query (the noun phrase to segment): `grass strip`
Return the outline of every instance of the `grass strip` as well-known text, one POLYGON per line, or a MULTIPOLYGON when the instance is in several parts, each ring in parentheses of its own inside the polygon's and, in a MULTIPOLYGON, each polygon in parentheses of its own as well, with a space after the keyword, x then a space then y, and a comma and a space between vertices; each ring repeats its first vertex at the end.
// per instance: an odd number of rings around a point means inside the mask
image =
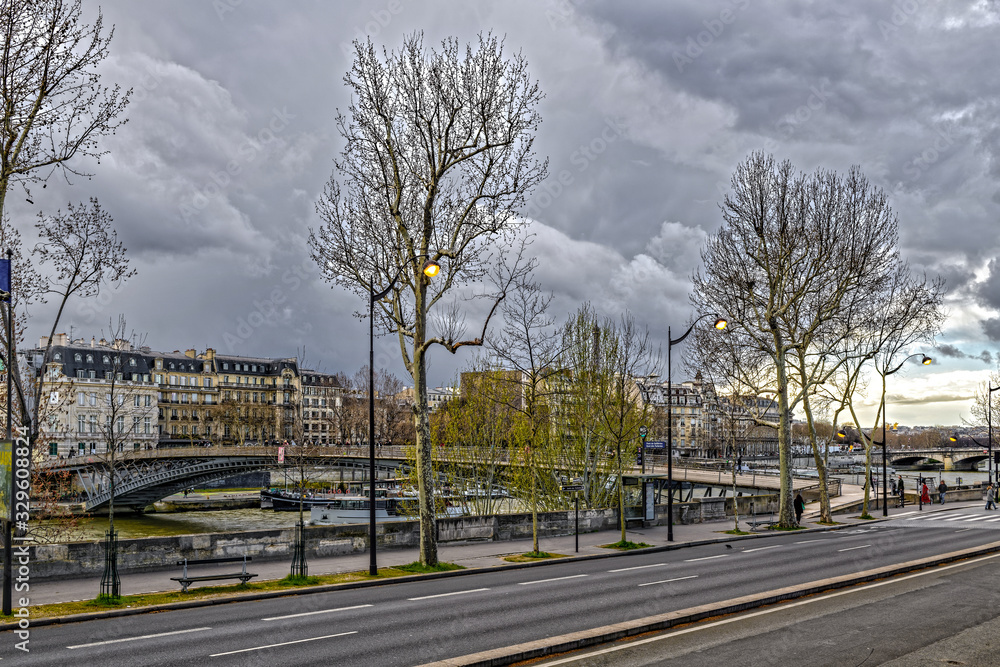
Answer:
MULTIPOLYGON (((205 586, 190 589, 186 592, 174 591, 122 596, 116 600, 100 597, 89 600, 30 606, 30 618, 48 618, 118 609, 145 607, 170 603, 236 597, 243 593, 291 590, 316 586, 394 578, 419 573, 438 572, 465 568, 451 563, 441 563, 431 568, 424 568, 417 562, 405 566, 380 568, 377 576, 372 576, 366 571, 303 577, 288 576, 275 580, 260 580, 243 585, 205 586)), ((13 616, 0 614, 0 621, 16 620, 13 616)))

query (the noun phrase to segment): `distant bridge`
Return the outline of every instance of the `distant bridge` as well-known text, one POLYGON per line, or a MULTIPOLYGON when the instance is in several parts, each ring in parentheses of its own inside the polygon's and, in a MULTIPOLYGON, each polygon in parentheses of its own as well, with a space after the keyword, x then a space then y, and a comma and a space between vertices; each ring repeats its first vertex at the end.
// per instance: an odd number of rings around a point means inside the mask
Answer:
MULTIPOLYGON (((125 452, 117 455, 115 463, 115 507, 137 511, 163 498, 200 484, 249 472, 280 468, 277 446, 221 447, 207 447, 163 448, 125 452)), ((89 512, 106 508, 111 501, 110 462, 106 455, 51 459, 39 465, 42 473, 68 472, 75 476, 86 496, 85 509, 89 512)), ((310 448, 310 456, 299 457, 295 448, 286 447, 285 466, 294 465, 343 467, 367 470, 369 463, 369 447, 331 446, 310 448)), ((406 454, 403 447, 376 447, 376 476, 393 474, 406 465, 406 454)))
MULTIPOLYGON (((934 464, 943 464, 945 471, 960 470, 975 470, 981 462, 989 458, 988 449, 980 447, 970 447, 957 448, 941 447, 915 450, 890 450, 887 454, 888 464, 895 466, 914 466, 934 464)), ((873 458, 881 459, 881 450, 877 446, 873 448, 873 458)))

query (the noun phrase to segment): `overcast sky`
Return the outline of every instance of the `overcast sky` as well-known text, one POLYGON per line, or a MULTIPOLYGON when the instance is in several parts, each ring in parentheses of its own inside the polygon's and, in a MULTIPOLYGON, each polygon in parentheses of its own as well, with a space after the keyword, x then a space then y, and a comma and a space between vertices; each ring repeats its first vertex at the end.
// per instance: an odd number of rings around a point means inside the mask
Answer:
MULTIPOLYGON (((155 350, 213 347, 231 355, 304 356, 314 369, 352 374, 367 362, 367 323, 352 316, 368 304, 320 280, 306 248, 308 229, 319 225, 314 205, 342 146, 333 119, 350 102, 341 79, 351 63, 351 40, 366 38, 396 49, 405 34, 422 29, 429 44, 451 35, 466 43, 486 29, 505 36, 508 50, 522 50, 545 94, 536 150, 550 159, 550 177, 524 212, 532 220, 541 286, 555 294, 553 314, 561 320, 587 299, 604 315, 629 309, 663 342, 667 325, 680 329, 692 315, 687 300, 702 241, 720 225, 719 203, 735 166, 753 150, 764 149, 808 172, 820 167, 843 171, 857 163, 875 184, 889 191, 899 217, 902 252, 915 269, 947 278, 949 316, 930 367, 909 366, 889 381, 889 420, 910 424, 956 424, 969 415, 971 393, 996 363, 1000 324, 1000 266, 997 261, 1000 190, 1000 82, 996 66, 1000 10, 996 2, 753 2, 749 0, 646 2, 545 1, 504 2, 388 0, 367 3, 228 0, 146 3, 120 0, 100 3, 106 24, 116 26, 104 80, 135 89, 126 125, 102 144, 111 154, 92 167, 94 177, 33 190, 33 205, 9 198, 15 222, 95 195, 112 215, 138 274, 122 288, 71 308, 61 329, 77 336, 99 335, 120 312, 155 350)), ((465 349, 454 357, 439 348, 431 356, 431 383, 444 384, 475 354, 465 349)), ((406 379, 394 338, 376 341, 376 364, 406 379)), ((31 339, 47 330, 48 311, 35 308, 31 339)))

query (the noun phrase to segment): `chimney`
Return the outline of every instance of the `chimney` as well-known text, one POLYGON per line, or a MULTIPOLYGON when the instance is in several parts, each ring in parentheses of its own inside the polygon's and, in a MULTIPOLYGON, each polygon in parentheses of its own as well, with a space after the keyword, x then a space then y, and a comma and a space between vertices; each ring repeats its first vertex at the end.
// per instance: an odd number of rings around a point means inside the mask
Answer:
POLYGON ((185 356, 192 359, 196 358, 196 350, 194 349, 189 349, 185 351, 185 356))
POLYGON ((63 333, 59 333, 54 336, 52 344, 56 346, 66 346, 68 343, 68 338, 67 334, 63 333))
MULTIPOLYGON (((95 339, 92 335, 91 344, 90 343, 92 349, 93 348, 95 347, 95 339)), ((103 338, 102 340, 102 345, 103 343, 103 338)))
POLYGON ((39 340, 39 348, 43 349, 47 347, 49 339, 48 336, 42 336, 39 340))

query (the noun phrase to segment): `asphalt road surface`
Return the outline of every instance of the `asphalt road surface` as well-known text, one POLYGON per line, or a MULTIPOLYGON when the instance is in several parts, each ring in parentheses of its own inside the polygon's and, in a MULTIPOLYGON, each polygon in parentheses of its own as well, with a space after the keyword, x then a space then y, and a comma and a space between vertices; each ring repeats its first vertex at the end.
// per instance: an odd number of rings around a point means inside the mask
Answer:
POLYGON ((630 667, 683 664, 688 667, 735 665, 750 667, 769 665, 832 667, 888 665, 911 667, 962 665, 985 667, 1000 663, 1000 555, 994 555, 799 600, 694 624, 686 627, 535 663, 539 667, 553 667, 557 665, 630 667))
MULTIPOLYGON (((167 665, 190 664, 233 665, 416 665, 803 583, 1000 541, 1000 516, 971 510, 953 521, 898 518, 892 521, 833 532, 785 535, 720 544, 507 571, 484 571, 466 576, 92 621, 32 628, 28 655, 13 650, 16 638, 8 632, 0 653, 4 665, 167 665)), ((805 642, 836 641, 844 628, 819 620, 809 635, 798 629, 781 636, 802 635, 805 642)), ((934 617, 935 608, 915 609, 910 602, 887 602, 882 616, 934 617)), ((745 652, 711 664, 822 664, 812 660, 750 663, 745 652)), ((760 616, 761 627, 769 629, 773 616, 760 616)), ((721 640, 714 650, 725 650, 731 640, 721 640)))

